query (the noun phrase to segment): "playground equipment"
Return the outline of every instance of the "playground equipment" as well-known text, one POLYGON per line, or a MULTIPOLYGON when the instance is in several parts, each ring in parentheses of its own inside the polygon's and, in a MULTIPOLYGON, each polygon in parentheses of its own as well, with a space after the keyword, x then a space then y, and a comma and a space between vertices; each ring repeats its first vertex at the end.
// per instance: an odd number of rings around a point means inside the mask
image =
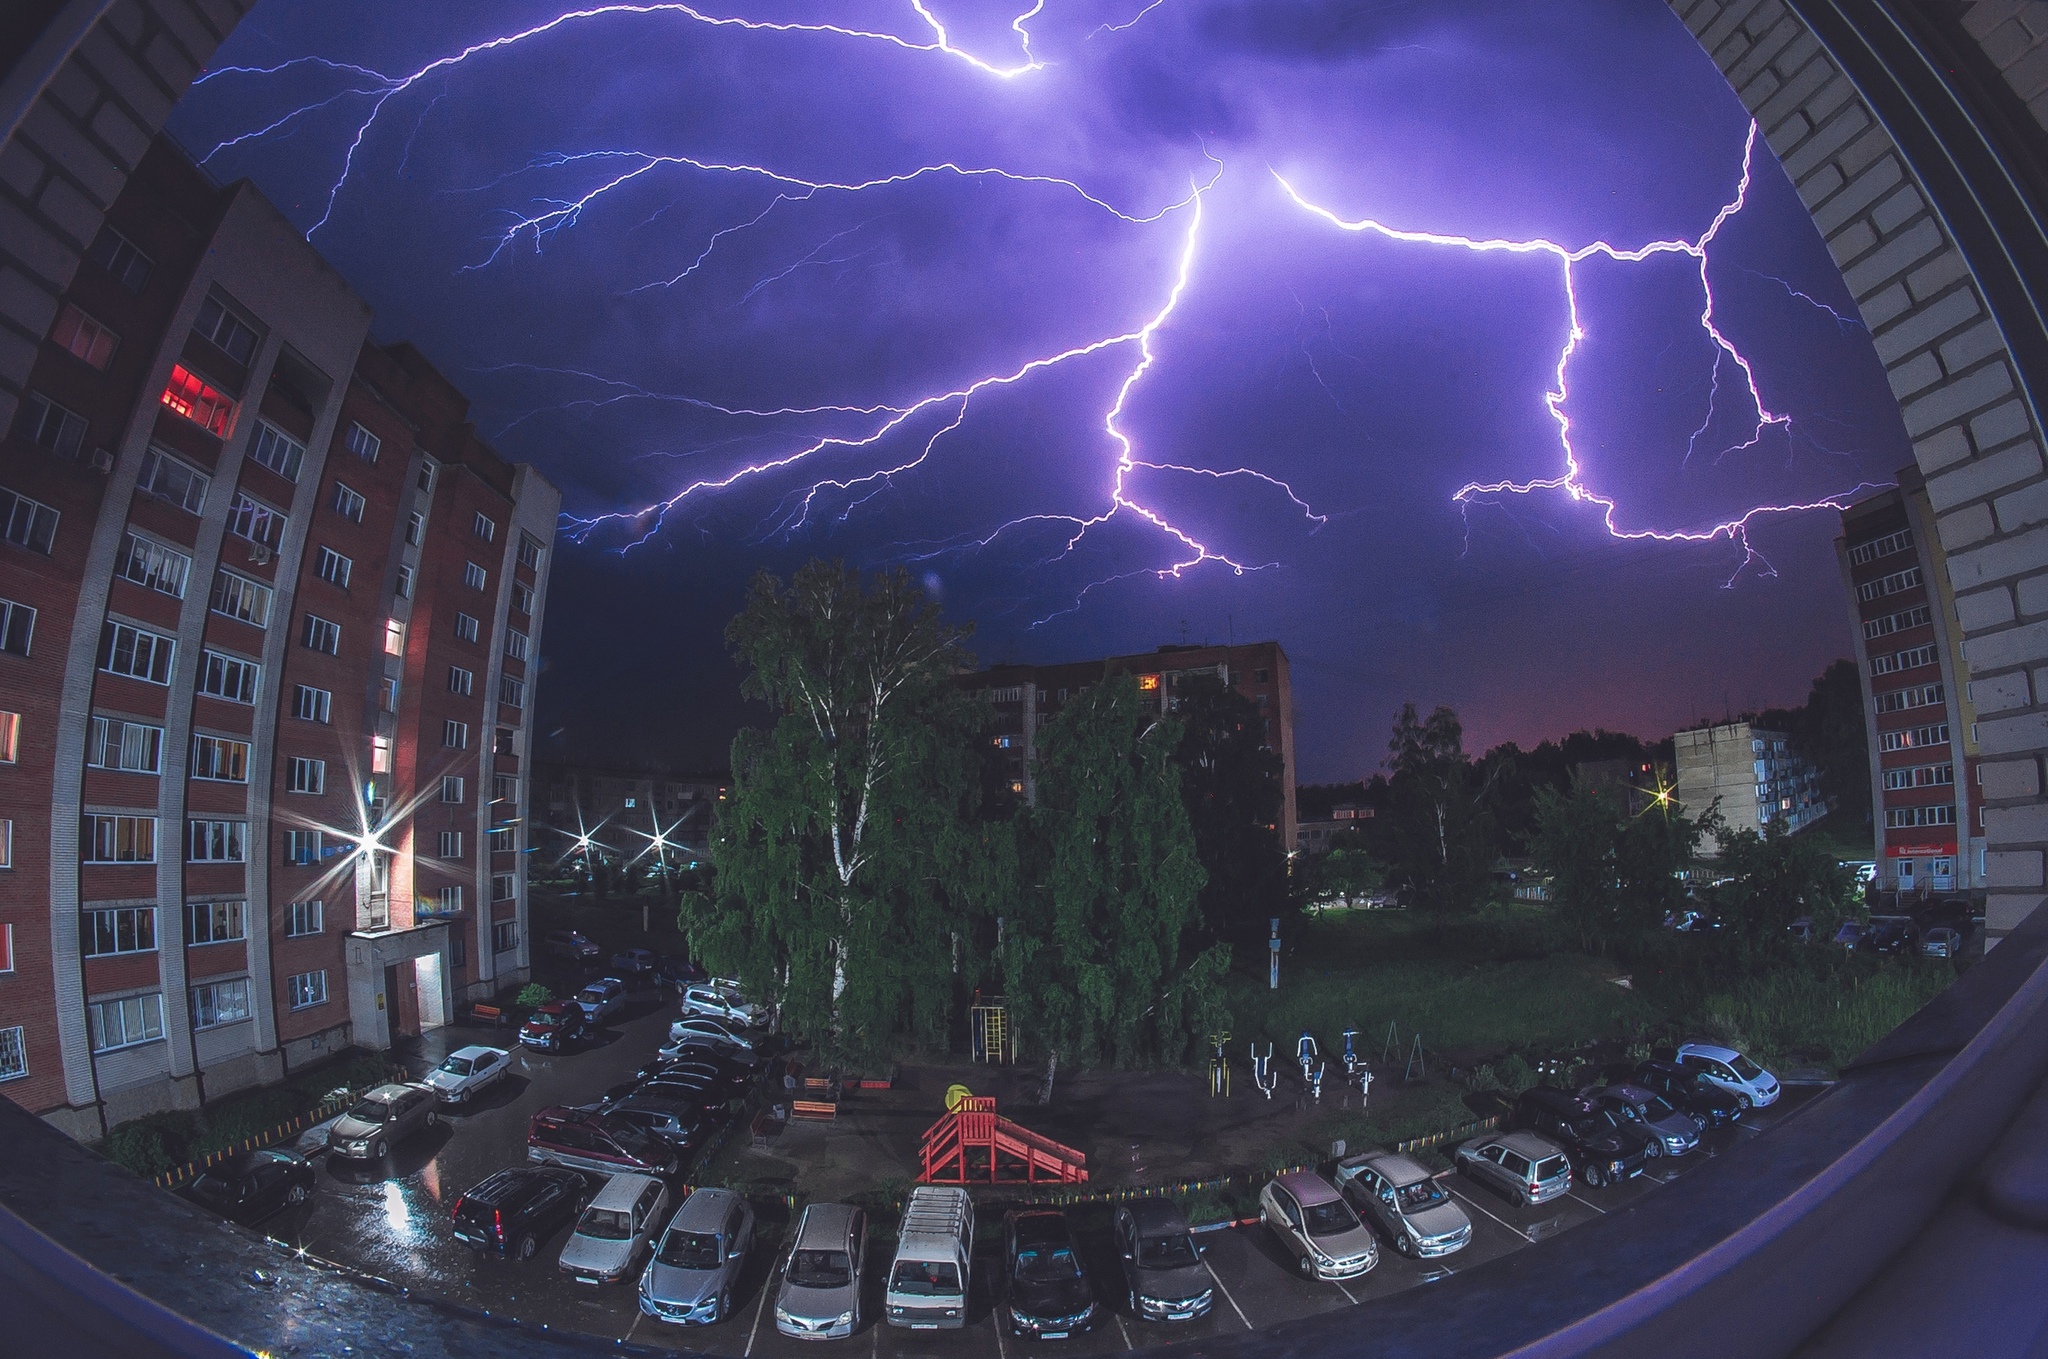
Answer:
POLYGON ((1277 1073, 1272 1071, 1271 1064, 1274 1053, 1274 1045, 1269 1042, 1265 1054, 1258 1054, 1256 1043, 1249 1046, 1253 1065, 1253 1077, 1255 1085, 1265 1096, 1268 1100, 1272 1099, 1277 1083, 1277 1073))
POLYGON ((1308 1089, 1312 1099, 1319 1103, 1322 1086, 1324 1070, 1324 1063, 1319 1060, 1307 1077, 1308 1089))
POLYGON ((1370 1088, 1375 1078, 1373 1073, 1369 1067, 1361 1063, 1353 1074, 1359 1085, 1361 1096, 1361 1111, 1368 1106, 1370 1088))
POLYGON ((1348 1027, 1342 1033, 1344 1044, 1342 1058, 1348 1079, 1356 1076, 1359 1059, 1354 1050, 1354 1040, 1358 1031, 1348 1027))
POLYGON ((1316 1041, 1310 1032, 1304 1029, 1298 1041, 1296 1059, 1300 1068, 1302 1079, 1305 1085, 1309 1082, 1312 1065, 1319 1065, 1320 1052, 1316 1041))
POLYGON ((1230 1097, 1230 1072, 1224 1049, 1231 1036, 1228 1032, 1210 1035, 1208 1040, 1214 1050, 1209 1067, 1211 1097, 1230 1097))
POLYGON ((948 1112, 925 1131, 920 1146, 921 1181, 939 1183, 1084 1183, 1089 1179, 1085 1154, 998 1116, 995 1098, 948 1091, 948 1112))
MULTIPOLYGON (((1405 1056, 1406 1064, 1404 1080, 1410 1083, 1427 1076, 1421 1034, 1417 1031, 1412 1034, 1412 1041, 1408 1046, 1405 1056)), ((1401 1047, 1397 1023, 1390 1021, 1387 1037, 1383 1047, 1382 1064, 1390 1066, 1392 1058, 1401 1047)))
POLYGON ((970 1010, 970 1034, 972 1059, 978 1063, 1005 1065, 1012 1063, 1015 1057, 1014 1040, 1008 1023, 1006 1001, 1002 996, 983 998, 978 995, 970 1010))

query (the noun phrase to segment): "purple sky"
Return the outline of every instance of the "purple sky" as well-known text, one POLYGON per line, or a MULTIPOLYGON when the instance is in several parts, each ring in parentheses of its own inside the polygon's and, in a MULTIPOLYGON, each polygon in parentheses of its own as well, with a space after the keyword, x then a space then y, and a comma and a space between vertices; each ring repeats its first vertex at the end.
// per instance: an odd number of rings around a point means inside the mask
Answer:
MULTIPOLYGON (((1454 499, 1466 484, 1555 479, 1566 471, 1558 426, 1544 404, 1568 327, 1562 263, 1550 253, 1487 253, 1343 230, 1288 197, 1410 232, 1589 245, 1699 239, 1737 191, 1748 119, 1716 70, 1660 0, 1348 5, 1275 0, 1048 3, 1014 30, 1020 3, 927 0, 951 51, 908 0, 748 0, 743 8, 587 17, 407 78, 466 47, 545 23, 563 11, 517 2, 422 15, 415 4, 263 0, 171 122, 196 153, 321 105, 210 156, 214 174, 253 177, 377 308, 379 336, 411 338, 475 397, 478 424, 507 456, 540 465, 590 532, 560 550, 546 634, 541 724, 568 749, 718 764, 741 710, 719 633, 749 572, 820 554, 912 566, 976 634, 983 660, 1064 660, 1170 642, 1278 637, 1293 659, 1303 780, 1370 773, 1401 701, 1457 706, 1474 747, 1600 725, 1656 736, 1722 710, 1801 700, 1811 677, 1850 646, 1826 511, 1751 518, 1749 545, 1615 540, 1596 505, 1555 490, 1454 499), (856 32, 777 31, 752 25, 826 23, 856 32), (1079 349, 1012 382, 977 384, 1079 349)), ((1761 505, 1810 503, 1888 478, 1910 455, 1874 354, 1807 214, 1760 141, 1746 200, 1707 249, 1718 331, 1750 362, 1775 424, 1761 430, 1740 368, 1701 327, 1700 263, 1684 253, 1573 266, 1581 339, 1567 376, 1578 485, 1610 501, 1620 530, 1703 530, 1761 505)))

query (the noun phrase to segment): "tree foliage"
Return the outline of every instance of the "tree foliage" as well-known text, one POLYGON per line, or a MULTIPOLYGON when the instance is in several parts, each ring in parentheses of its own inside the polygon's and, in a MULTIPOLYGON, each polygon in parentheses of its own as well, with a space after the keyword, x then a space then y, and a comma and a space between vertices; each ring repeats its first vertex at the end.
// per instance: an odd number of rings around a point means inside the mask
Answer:
POLYGON ((1679 874, 1696 861, 1699 844, 1709 824, 1668 799, 1656 801, 1632 817, 1610 794, 1578 782, 1567 795, 1546 787, 1538 790, 1527 847, 1538 868, 1549 875, 1560 920, 1576 934, 1583 950, 1603 953, 1635 933, 1660 926, 1666 914, 1682 906, 1686 892, 1679 874))
POLYGON ((1175 690, 1175 715, 1182 733, 1174 753, 1196 848, 1207 879, 1199 898, 1203 917, 1215 938, 1239 942, 1265 938, 1268 918, 1282 913, 1287 893, 1287 859, 1277 833, 1284 796, 1284 766, 1280 756, 1266 745, 1262 715, 1253 702, 1212 674, 1186 677, 1175 690))
POLYGON ((1811 917, 1814 937, 1825 942, 1855 909, 1856 883, 1853 872, 1840 866, 1831 846, 1813 837, 1789 834, 1775 821, 1762 836, 1750 829, 1722 832, 1718 865, 1727 878, 1714 892, 1724 931, 1739 959, 1747 961, 1786 944, 1790 925, 1801 916, 1811 917))
POLYGON ((1454 710, 1439 705, 1424 720, 1411 702, 1403 706, 1393 729, 1386 763, 1390 773, 1386 825, 1374 836, 1396 883, 1406 889, 1415 905, 1438 914, 1475 905, 1484 891, 1495 855, 1491 817, 1488 808, 1490 785, 1463 752, 1461 725, 1454 710))

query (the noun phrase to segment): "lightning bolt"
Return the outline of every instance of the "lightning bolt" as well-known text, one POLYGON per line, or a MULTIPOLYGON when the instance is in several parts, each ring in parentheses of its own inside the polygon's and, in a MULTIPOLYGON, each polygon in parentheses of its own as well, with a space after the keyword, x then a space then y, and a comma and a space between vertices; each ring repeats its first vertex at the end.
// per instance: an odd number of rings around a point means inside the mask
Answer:
POLYGON ((1298 206, 1346 232, 1373 234, 1392 241, 1460 248, 1475 253, 1547 254, 1560 265, 1566 309, 1566 335, 1555 366, 1553 384, 1541 398, 1557 428, 1565 466, 1558 476, 1521 481, 1468 482, 1451 497, 1465 511, 1479 497, 1562 491, 1570 501, 1598 506, 1606 533, 1622 541, 1709 542, 1724 538, 1744 549, 1744 558, 1726 584, 1731 586, 1753 563, 1764 576, 1777 572, 1749 541, 1748 528, 1757 517, 1844 508, 1873 483, 1862 483, 1846 492, 1812 502, 1754 507, 1738 518, 1693 529, 1626 528, 1618 522, 1618 502, 1586 485, 1572 440, 1572 422, 1567 410, 1570 364, 1586 334, 1578 301, 1576 266, 1597 256, 1619 263, 1638 263, 1661 255, 1684 255, 1696 260, 1703 301, 1697 322, 1715 348, 1707 413, 1688 442, 1687 460, 1714 421, 1725 366, 1739 373, 1755 416, 1751 435, 1721 454, 1753 448, 1770 428, 1790 429, 1791 417, 1767 407, 1751 362, 1717 324, 1715 295, 1709 272, 1709 248, 1727 222, 1741 212, 1748 199, 1758 127, 1752 120, 1744 145, 1740 175, 1733 197, 1721 206, 1699 238, 1660 239, 1627 249, 1600 239, 1574 248, 1546 239, 1518 240, 1483 238, 1394 227, 1370 217, 1348 219, 1308 199, 1275 169, 1271 173, 1286 195, 1298 206))

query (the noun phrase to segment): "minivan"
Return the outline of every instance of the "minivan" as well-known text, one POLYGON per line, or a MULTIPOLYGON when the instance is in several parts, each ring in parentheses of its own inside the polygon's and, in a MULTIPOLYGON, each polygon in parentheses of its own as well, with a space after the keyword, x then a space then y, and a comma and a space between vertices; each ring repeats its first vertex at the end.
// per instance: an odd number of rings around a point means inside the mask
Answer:
POLYGON ((632 1270, 664 1218, 669 1200, 667 1188, 660 1180, 641 1174, 618 1174, 609 1179, 583 1211, 558 1260, 559 1268, 579 1283, 597 1284, 622 1281, 632 1270))
POLYGON ((1458 1146, 1454 1159, 1459 1171, 1488 1184, 1531 1207, 1568 1192, 1572 1181, 1570 1162, 1564 1150, 1542 1136, 1525 1130, 1485 1135, 1458 1146))

